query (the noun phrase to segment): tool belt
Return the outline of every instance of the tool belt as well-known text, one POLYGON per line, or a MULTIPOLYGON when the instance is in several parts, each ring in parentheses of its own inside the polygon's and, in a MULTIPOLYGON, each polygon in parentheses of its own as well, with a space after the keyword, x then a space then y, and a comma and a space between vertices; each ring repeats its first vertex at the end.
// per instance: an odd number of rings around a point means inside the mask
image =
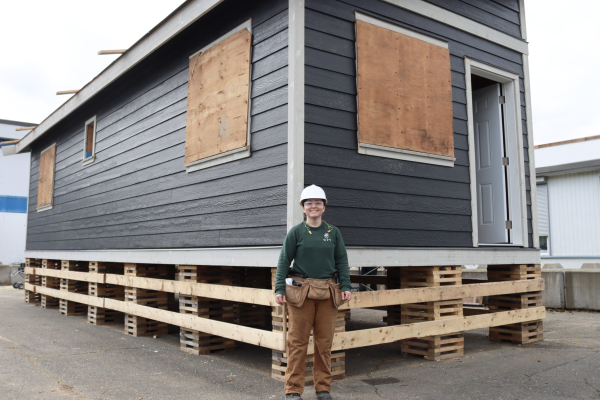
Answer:
POLYGON ((340 284, 336 283, 336 278, 326 279, 319 279, 305 278, 294 274, 293 278, 297 285, 290 285, 286 283, 286 300, 289 305, 301 308, 306 298, 318 300, 326 300, 332 298, 333 303, 336 308, 343 304, 342 297, 342 293, 340 289, 340 284))

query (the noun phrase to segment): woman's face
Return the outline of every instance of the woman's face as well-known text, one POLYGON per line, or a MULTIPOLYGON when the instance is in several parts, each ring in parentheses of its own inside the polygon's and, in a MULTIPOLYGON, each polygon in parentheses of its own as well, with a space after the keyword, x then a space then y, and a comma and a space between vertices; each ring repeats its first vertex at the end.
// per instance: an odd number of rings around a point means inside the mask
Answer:
POLYGON ((325 210, 324 200, 320 199, 308 199, 304 202, 303 211, 308 217, 313 218, 320 218, 325 210))

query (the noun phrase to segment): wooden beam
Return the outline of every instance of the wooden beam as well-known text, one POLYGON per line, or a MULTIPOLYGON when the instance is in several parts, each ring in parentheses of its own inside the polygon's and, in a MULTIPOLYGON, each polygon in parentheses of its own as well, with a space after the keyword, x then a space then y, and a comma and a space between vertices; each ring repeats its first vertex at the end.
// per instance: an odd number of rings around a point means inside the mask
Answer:
POLYGON ((96 283, 104 283, 105 274, 72 271, 41 268, 25 267, 24 272, 26 274, 38 275, 59 278, 81 281, 96 283))
MULTIPOLYGON (((452 334, 477 329, 540 320, 545 318, 546 314, 545 307, 537 307, 533 308, 493 313, 433 321, 417 323, 338 333, 334 335, 332 351, 336 351, 359 347, 363 347, 392 342, 412 338, 452 334)), ((308 354, 314 354, 314 347, 312 343, 309 344, 308 354)))
POLYGON ((544 279, 526 280, 495 282, 466 285, 460 285, 433 287, 406 289, 399 289, 379 291, 354 292, 351 301, 339 307, 339 309, 350 309, 414 303, 432 301, 439 301, 455 299, 516 293, 521 293, 544 290, 544 279))
POLYGON ((92 296, 70 292, 63 290, 52 289, 47 287, 37 286, 26 283, 24 289, 37 293, 49 296, 92 306, 97 307, 104 308, 104 298, 92 296))
POLYGON ((122 54, 126 52, 128 50, 126 49, 118 49, 114 50, 102 50, 98 51, 97 55, 107 55, 118 54, 122 54))
POLYGON ((57 90, 56 95, 61 95, 74 94, 78 93, 79 90, 67 90, 63 91, 58 91, 57 90))
POLYGON ((21 127, 14 129, 17 131, 31 130, 36 128, 38 126, 30 126, 28 127, 21 127))

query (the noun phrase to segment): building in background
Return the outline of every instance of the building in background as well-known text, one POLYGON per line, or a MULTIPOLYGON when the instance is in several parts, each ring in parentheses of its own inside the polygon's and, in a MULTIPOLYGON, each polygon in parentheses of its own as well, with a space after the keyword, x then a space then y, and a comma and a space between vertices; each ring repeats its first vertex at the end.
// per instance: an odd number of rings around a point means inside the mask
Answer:
POLYGON ((559 263, 566 268, 579 268, 584 263, 600 263, 600 135, 584 138, 535 146, 540 244, 543 263, 559 263))
MULTIPOLYGON (((16 262, 22 262, 24 258, 27 218, 27 204, 29 188, 30 164, 30 153, 19 154, 11 157, 3 156, 0 152, 0 263, 9 264, 16 262)), ((0 119, 0 148, 3 143, 23 138, 28 131, 17 131, 16 128, 34 126, 38 124, 0 119)))

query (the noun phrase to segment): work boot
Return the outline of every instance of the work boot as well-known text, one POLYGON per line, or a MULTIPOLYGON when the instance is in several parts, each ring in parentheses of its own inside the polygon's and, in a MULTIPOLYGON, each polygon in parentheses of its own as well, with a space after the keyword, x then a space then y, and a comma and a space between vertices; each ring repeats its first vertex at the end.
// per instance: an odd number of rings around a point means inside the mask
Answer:
POLYGON ((302 400, 300 394, 294 393, 289 393, 291 394, 286 394, 286 400, 302 400))
POLYGON ((317 392, 316 395, 318 400, 332 400, 332 397, 329 392, 325 391, 320 391, 322 392, 317 392))

